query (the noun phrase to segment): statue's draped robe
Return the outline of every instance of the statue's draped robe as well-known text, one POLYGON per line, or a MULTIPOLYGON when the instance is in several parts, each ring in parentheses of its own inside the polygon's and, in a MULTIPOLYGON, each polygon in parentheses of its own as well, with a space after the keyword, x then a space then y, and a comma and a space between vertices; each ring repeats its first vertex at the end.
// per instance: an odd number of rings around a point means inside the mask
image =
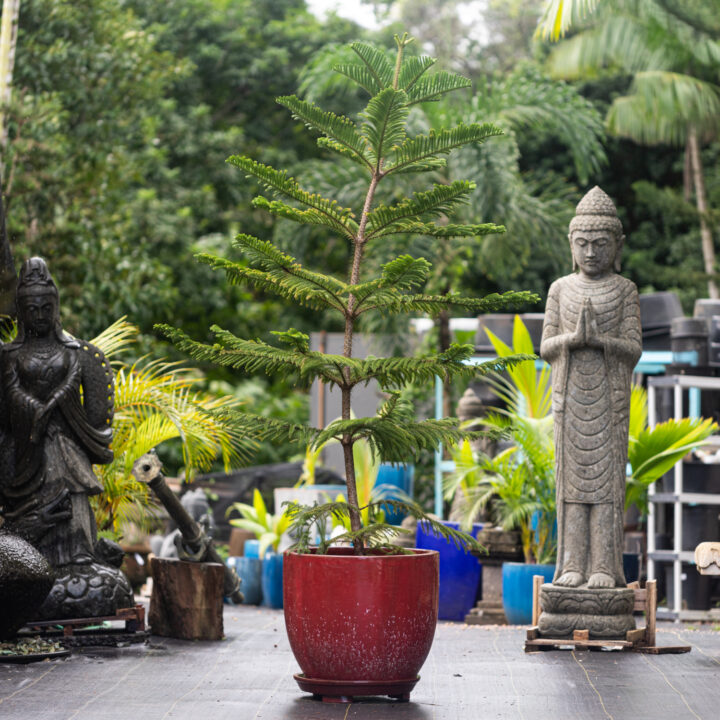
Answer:
POLYGON ((91 558, 96 537, 95 520, 86 496, 101 493, 102 488, 92 470, 92 463, 108 463, 113 457, 110 448, 113 386, 106 360, 96 347, 78 341, 57 341, 41 355, 17 342, 3 347, 0 355, 7 429, 14 442, 14 461, 11 475, 2 478, 2 489, 7 519, 21 523, 17 532, 36 545, 52 565, 59 566, 71 563, 79 557, 91 558), (49 414, 46 429, 41 434, 33 435, 35 413, 51 398, 55 399, 55 407, 49 414), (68 517, 62 519, 59 515, 63 510, 68 517))
POLYGON ((549 289, 540 354, 552 365, 553 408, 555 435, 558 528, 558 557, 555 580, 563 574, 568 555, 564 528, 566 504, 570 502, 588 504, 611 503, 613 520, 612 568, 616 586, 624 586, 625 582, 622 566, 623 520, 631 383, 632 372, 641 354, 641 331, 638 294, 633 282, 614 274, 598 279, 587 278, 579 273, 558 279, 549 289), (586 298, 591 301, 599 335, 607 338, 604 349, 589 348, 569 349, 569 336, 575 332, 586 298))

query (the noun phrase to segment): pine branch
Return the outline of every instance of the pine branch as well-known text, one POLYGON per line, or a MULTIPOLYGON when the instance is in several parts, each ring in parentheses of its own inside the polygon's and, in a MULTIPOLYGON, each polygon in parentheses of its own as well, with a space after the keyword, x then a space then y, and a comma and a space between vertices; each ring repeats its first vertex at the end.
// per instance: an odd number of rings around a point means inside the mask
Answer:
MULTIPOLYGON (((366 155, 368 148, 366 140, 358 133, 355 125, 349 118, 337 115, 328 111, 324 111, 312 103, 306 102, 293 95, 276 98, 277 102, 290 110, 294 118, 303 121, 307 126, 324 134, 329 139, 343 148, 343 154, 360 163, 372 170, 373 165, 371 161, 366 155)), ((327 147, 335 148, 334 144, 326 143, 327 147)))
POLYGON ((249 268, 227 259, 202 253, 195 256, 199 261, 224 272, 230 282, 237 284, 248 283, 258 288, 295 302, 311 307, 337 310, 344 313, 346 305, 342 294, 347 287, 344 283, 332 277, 306 270, 290 256, 282 254, 272 243, 247 235, 238 235, 235 239, 234 245, 247 253, 248 259, 263 266, 263 270, 249 268))
POLYGON ((283 218, 302 224, 325 226, 343 234, 349 239, 354 241, 358 228, 357 223, 347 217, 344 228, 339 227, 336 219, 314 209, 301 210, 280 201, 270 201, 261 195, 252 199, 252 205, 283 218))
POLYGON ((279 372, 296 374, 302 384, 310 384, 314 378, 319 378, 330 385, 345 385, 344 369, 348 367, 352 371, 357 371, 358 360, 335 355, 278 348, 258 340, 246 340, 238 338, 216 326, 212 326, 211 330, 215 333, 217 342, 212 345, 197 342, 181 331, 170 326, 159 324, 154 327, 168 338, 181 350, 203 363, 211 362, 226 367, 243 370, 249 373, 261 371, 269 375, 279 372))
POLYGON ((386 392, 413 382, 419 383, 432 382, 437 376, 447 381, 457 378, 470 380, 480 376, 491 375, 511 368, 522 362, 535 360, 535 355, 517 354, 504 358, 497 358, 476 364, 470 364, 466 361, 475 353, 472 345, 454 343, 443 353, 419 357, 378 358, 370 357, 361 361, 360 367, 351 374, 349 385, 365 384, 374 378, 386 392))
POLYGON ((353 294, 356 299, 354 308, 356 317, 360 313, 363 304, 375 297, 380 293, 385 294, 390 293, 393 297, 404 291, 412 290, 424 284, 429 276, 431 265, 423 258, 414 258, 408 255, 402 255, 383 265, 380 277, 376 279, 347 288, 348 292, 353 294))
POLYGON ((359 314, 372 310, 380 310, 393 313, 410 312, 426 313, 434 316, 451 306, 461 307, 471 311, 475 314, 479 314, 498 311, 537 302, 539 298, 534 293, 526 291, 510 291, 500 294, 494 293, 481 298, 470 298, 452 292, 445 295, 405 295, 389 290, 385 292, 379 292, 372 298, 372 303, 364 305, 359 314))
MULTIPOLYGON (((317 526, 321 540, 317 549, 318 554, 326 554, 329 547, 334 544, 354 543, 358 539, 364 546, 379 550, 383 550, 390 554, 401 554, 408 551, 388 543, 397 536, 404 533, 404 529, 384 523, 375 522, 356 532, 348 532, 332 538, 326 537, 326 529, 331 518, 343 519, 349 517, 350 506, 343 502, 332 502, 308 507, 293 503, 287 504, 286 511, 291 519, 290 534, 297 539, 291 550, 302 553, 311 551, 312 528, 317 526)), ((467 533, 451 528, 424 512, 418 503, 387 499, 370 502, 367 507, 379 510, 391 510, 415 517, 423 525, 425 532, 433 531, 437 536, 465 551, 482 552, 486 549, 467 533)))
POLYGON ((426 71, 435 64, 436 60, 428 56, 412 56, 406 57, 399 76, 398 87, 406 92, 411 99, 412 97, 412 91, 414 86, 426 71))
POLYGON ((274 192, 288 197, 326 216, 329 224, 342 234, 352 233, 352 228, 356 226, 352 220, 352 210, 348 208, 343 208, 335 201, 324 198, 319 195, 310 193, 300 188, 297 182, 292 178, 288 176, 286 171, 280 171, 244 156, 231 156, 227 162, 245 171, 248 175, 256 178, 266 187, 274 192))
POLYGON ((333 65, 333 70, 347 77, 365 90, 370 96, 374 96, 381 89, 378 84, 378 81, 374 74, 364 65, 352 63, 333 65))
POLYGON ((382 205, 376 208, 368 214, 368 237, 379 235, 384 228, 394 223, 405 220, 414 219, 424 215, 436 216, 450 213, 454 207, 467 201, 471 192, 475 187, 475 183, 467 181, 455 181, 447 185, 434 185, 432 190, 425 192, 418 192, 390 207, 382 205))
POLYGON ((467 88, 473 86, 470 80, 457 74, 441 71, 427 77, 423 78, 408 92, 409 104, 412 105, 423 102, 436 101, 443 95, 447 93, 455 90, 467 88))
POLYGON ((391 87, 394 73, 394 69, 384 52, 372 46, 357 42, 351 44, 351 48, 360 59, 374 81, 374 88, 370 95, 376 95, 384 89, 391 87))
POLYGON ((387 88, 372 98, 361 115, 365 120, 362 127, 362 133, 372 150, 376 165, 389 153, 391 148, 401 145, 406 140, 406 121, 408 113, 407 96, 403 91, 387 88))
POLYGON ((384 171, 386 175, 402 169, 406 170, 419 163, 421 167, 429 160, 440 154, 446 154, 456 148, 472 143, 481 143, 490 137, 501 135, 504 131, 490 123, 474 124, 468 125, 462 124, 451 129, 443 129, 436 133, 431 130, 429 135, 419 135, 407 140, 400 147, 392 149, 388 165, 384 171))
POLYGON ((408 221, 395 222, 372 236, 376 238, 397 234, 406 234, 423 235, 445 239, 459 237, 478 237, 490 234, 501 234, 507 231, 504 226, 490 223, 471 225, 448 224, 442 225, 430 222, 408 221))
POLYGON ((246 436, 252 437, 258 441, 265 441, 275 443, 301 443, 307 445, 313 443, 318 433, 317 429, 301 424, 292 423, 282 420, 245 412, 239 409, 229 409, 223 408, 212 412, 213 416, 225 423, 231 425, 235 431, 246 436))

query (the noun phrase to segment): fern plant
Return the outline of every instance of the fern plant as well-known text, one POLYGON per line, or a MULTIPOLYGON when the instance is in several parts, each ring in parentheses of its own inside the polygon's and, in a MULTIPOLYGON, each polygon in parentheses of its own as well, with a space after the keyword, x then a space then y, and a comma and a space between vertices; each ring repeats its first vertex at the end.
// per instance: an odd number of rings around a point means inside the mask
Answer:
MULTIPOLYGON (((359 359, 353 356, 353 339, 358 320, 367 313, 439 313, 454 306, 474 314, 499 310, 536 299, 528 292, 511 292, 476 298, 458 294, 436 295, 422 292, 431 266, 425 259, 402 255, 384 264, 376 277, 365 277, 365 262, 375 246, 398 234, 423 234, 446 244, 457 238, 503 232, 504 228, 494 224, 457 224, 449 221, 450 212, 467 199, 475 183, 466 180, 436 185, 387 205, 379 202, 378 187, 388 187, 400 174, 421 173, 443 167, 451 150, 473 143, 482 143, 502 132, 495 125, 476 123, 440 129, 413 136, 408 133, 408 115, 413 105, 436 100, 451 91, 469 87, 471 81, 449 72, 428 73, 435 60, 405 54, 413 38, 397 36, 394 60, 381 50, 358 42, 351 46, 356 61, 335 67, 371 97, 357 120, 326 111, 293 95, 277 99, 293 116, 319 135, 318 145, 359 165, 366 177, 366 192, 361 206, 351 208, 303 188, 287 173, 245 156, 232 156, 228 161, 268 191, 252 201, 255 207, 296 223, 320 226, 344 239, 350 248, 348 274, 343 280, 307 268, 269 242, 246 234, 237 235, 235 246, 244 256, 244 263, 201 253, 198 260, 225 272, 231 283, 248 283, 255 288, 316 309, 338 313, 344 322, 343 354, 333 355, 309 350, 309 336, 293 328, 274 332, 278 344, 239 338, 214 325, 215 343, 198 343, 177 328, 161 325, 160 330, 192 358, 250 372, 293 374, 300 384, 309 385, 315 378, 340 390, 342 417, 319 429, 229 410, 222 415, 233 420, 237 430, 253 434, 260 428, 266 437, 279 442, 299 440, 316 447, 333 438, 342 445, 347 487, 347 504, 329 504, 310 510, 295 509, 295 536, 303 538, 312 524, 335 513, 348 513, 351 530, 344 539, 352 542, 356 553, 361 554, 367 545, 383 544, 394 530, 381 522, 362 528, 353 446, 363 440, 380 459, 415 458, 423 450, 462 440, 467 435, 453 418, 418 421, 398 393, 406 383, 469 377, 513 364, 513 357, 474 367, 465 363, 474 350, 470 345, 455 344, 443 353, 419 357, 359 359), (388 397, 375 417, 351 417, 351 400, 354 388, 375 379, 388 397)), ((443 525, 436 525, 439 533, 464 543, 443 525)), ((405 511, 425 519, 419 508, 403 507, 405 511)))

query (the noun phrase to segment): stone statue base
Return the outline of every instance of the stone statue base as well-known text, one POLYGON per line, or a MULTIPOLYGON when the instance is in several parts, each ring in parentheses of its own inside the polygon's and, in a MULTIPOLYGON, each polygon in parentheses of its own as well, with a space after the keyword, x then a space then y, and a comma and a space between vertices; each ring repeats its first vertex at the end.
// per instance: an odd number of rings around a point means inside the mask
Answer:
POLYGON ((635 629, 635 621, 633 617, 634 591, 629 588, 589 589, 585 586, 573 588, 552 585, 548 583, 541 586, 540 593, 541 614, 539 619, 538 628, 541 637, 554 638, 570 638, 575 630, 588 630, 590 638, 605 639, 625 639, 627 631, 635 629))
POLYGON ((132 588, 126 577, 118 568, 93 562, 87 564, 69 565, 56 568, 57 578, 49 594, 37 614, 35 619, 67 619, 114 616, 118 609, 135 606, 132 588))

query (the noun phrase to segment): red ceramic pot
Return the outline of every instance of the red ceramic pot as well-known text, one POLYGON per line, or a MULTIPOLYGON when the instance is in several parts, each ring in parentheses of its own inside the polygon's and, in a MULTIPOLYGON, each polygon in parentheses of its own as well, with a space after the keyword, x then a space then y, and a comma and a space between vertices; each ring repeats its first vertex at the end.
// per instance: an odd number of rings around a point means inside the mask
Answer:
POLYGON ((335 548, 327 555, 286 553, 284 563, 284 613, 291 647, 302 671, 296 678, 301 688, 327 700, 347 701, 354 696, 383 694, 406 700, 419 677, 418 672, 425 660, 432 644, 438 613, 439 560, 437 551, 415 550, 409 555, 374 555, 354 556, 351 548, 335 548))

